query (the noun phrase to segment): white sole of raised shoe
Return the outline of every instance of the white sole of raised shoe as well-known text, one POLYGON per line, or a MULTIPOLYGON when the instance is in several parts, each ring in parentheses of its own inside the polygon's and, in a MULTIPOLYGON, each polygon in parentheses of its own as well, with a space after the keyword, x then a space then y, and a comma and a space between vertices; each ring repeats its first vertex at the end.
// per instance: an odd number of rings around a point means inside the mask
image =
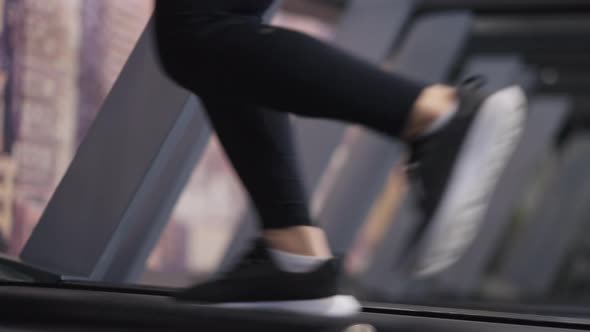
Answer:
POLYGON ((330 297, 317 299, 307 300, 279 301, 258 302, 230 303, 216 304, 211 307, 234 309, 276 311, 293 313, 326 317, 347 317, 356 315, 361 311, 362 307, 355 297, 344 295, 338 295, 330 297))
POLYGON ((490 203, 491 197, 501 176, 518 145, 522 136, 526 114, 526 95, 520 87, 514 86, 499 91, 488 97, 481 106, 479 113, 466 137, 466 141, 461 150, 442 200, 433 216, 428 230, 423 239, 422 248, 416 271, 417 277, 427 277, 447 268, 457 262, 475 239, 490 203))

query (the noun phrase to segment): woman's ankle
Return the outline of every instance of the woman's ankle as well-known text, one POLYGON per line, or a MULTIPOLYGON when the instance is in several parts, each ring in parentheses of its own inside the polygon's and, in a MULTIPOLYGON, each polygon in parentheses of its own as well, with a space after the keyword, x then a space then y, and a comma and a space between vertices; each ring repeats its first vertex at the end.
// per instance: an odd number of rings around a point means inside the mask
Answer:
POLYGON ((263 235, 269 247, 273 249, 278 250, 297 255, 324 257, 333 257, 324 231, 320 227, 304 226, 296 226, 282 229, 273 229, 265 230, 263 235))
POLYGON ((456 89, 450 86, 442 85, 433 85, 424 89, 417 99, 411 112, 410 119, 407 127, 403 134, 403 138, 407 140, 412 140, 418 137, 428 130, 431 125, 437 121, 443 115, 456 109, 458 99, 456 89))

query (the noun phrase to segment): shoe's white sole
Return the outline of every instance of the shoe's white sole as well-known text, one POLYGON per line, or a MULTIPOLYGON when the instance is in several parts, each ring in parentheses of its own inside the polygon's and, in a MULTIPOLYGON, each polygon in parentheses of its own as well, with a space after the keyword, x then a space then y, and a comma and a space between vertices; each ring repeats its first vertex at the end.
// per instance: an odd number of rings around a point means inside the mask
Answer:
POLYGON ((346 317, 353 316, 359 313, 363 309, 354 296, 338 295, 333 297, 309 300, 283 301, 258 302, 236 303, 225 303, 212 305, 212 307, 251 310, 277 311, 317 316, 330 317, 346 317))
POLYGON ((416 272, 417 277, 427 277, 447 268, 457 262, 476 238, 497 183, 517 147, 523 132, 526 115, 526 95, 520 87, 514 86, 499 91, 487 98, 482 105, 478 114, 466 137, 466 141, 461 150, 443 198, 430 223, 430 227, 425 235, 423 245, 416 272))

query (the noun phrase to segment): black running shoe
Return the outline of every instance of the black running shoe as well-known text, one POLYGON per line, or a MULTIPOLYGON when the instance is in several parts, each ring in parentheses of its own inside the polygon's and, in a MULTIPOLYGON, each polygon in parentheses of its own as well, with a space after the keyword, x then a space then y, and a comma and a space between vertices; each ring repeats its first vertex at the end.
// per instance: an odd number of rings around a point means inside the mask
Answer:
POLYGON ((211 281, 196 285, 179 293, 176 298, 181 301, 205 305, 228 308, 280 311, 322 316, 339 317, 354 315, 361 311, 360 304, 353 296, 341 295, 339 287, 339 281, 341 266, 340 260, 335 258, 328 261, 312 272, 304 273, 292 273, 281 270, 271 259, 264 241, 259 240, 254 247, 241 261, 234 269, 211 281))
POLYGON ((522 89, 516 86, 504 89, 490 95, 485 95, 480 92, 481 80, 476 78, 459 87, 460 104, 457 113, 446 126, 433 134, 414 141, 411 147, 411 156, 408 168, 411 181, 419 197, 423 213, 423 231, 417 241, 418 259, 414 272, 419 276, 428 276, 447 268, 457 261, 476 237, 496 186, 502 173, 520 141, 526 116, 526 98, 522 89))

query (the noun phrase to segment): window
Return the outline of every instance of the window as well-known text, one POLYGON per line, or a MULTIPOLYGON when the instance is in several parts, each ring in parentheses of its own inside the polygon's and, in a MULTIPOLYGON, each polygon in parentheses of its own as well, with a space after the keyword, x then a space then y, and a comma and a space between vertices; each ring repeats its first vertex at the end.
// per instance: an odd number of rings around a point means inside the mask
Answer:
POLYGON ((11 161, 0 163, 0 174, 7 174, 14 166, 16 174, 13 191, 7 199, 11 202, 3 207, 14 211, 9 220, 11 227, 5 229, 3 234, 7 242, 4 250, 13 254, 18 253, 40 216, 40 212, 49 199, 74 156, 77 147, 87 131, 143 29, 152 11, 153 2, 145 0, 75 0, 71 1, 51 0, 0 1, 1 32, 0 39, 0 73, 3 77, 1 122, 7 124, 1 128, 3 145, 2 158, 11 161))

